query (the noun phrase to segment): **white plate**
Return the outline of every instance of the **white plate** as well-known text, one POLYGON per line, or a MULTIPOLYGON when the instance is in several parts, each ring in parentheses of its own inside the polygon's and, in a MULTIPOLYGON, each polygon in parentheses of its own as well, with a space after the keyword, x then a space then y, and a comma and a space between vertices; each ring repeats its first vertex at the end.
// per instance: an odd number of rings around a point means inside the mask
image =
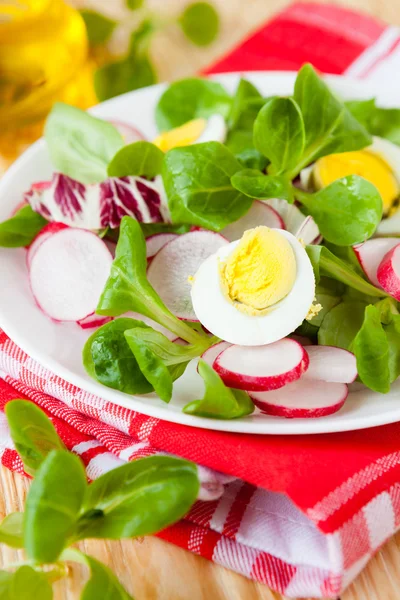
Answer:
MULTIPOLYGON (((400 420, 400 382, 393 386, 389 394, 383 395, 364 390, 351 393, 344 407, 334 415, 317 419, 285 419, 256 413, 250 417, 229 421, 203 419, 182 413, 181 409, 188 401, 201 397, 204 387, 192 363, 182 378, 176 382, 172 401, 167 406, 154 395, 132 397, 98 384, 86 375, 81 360, 81 349, 92 330, 84 331, 74 324, 56 324, 49 320, 35 305, 29 289, 24 249, 8 249, 0 248, 0 326, 22 349, 44 366, 69 382, 116 404, 154 417, 188 425, 226 431, 266 434, 298 434, 332 432, 352 430, 394 422, 400 420)), ((53 173, 44 142, 40 140, 25 152, 0 181, 0 221, 6 219, 21 200, 24 193, 34 181, 49 179, 53 173)), ((157 133, 153 116, 158 98, 166 86, 162 84, 117 97, 94 108, 92 112, 100 117, 125 121, 137 126, 151 140, 157 133)), ((329 77, 329 84, 344 99, 364 99, 376 96, 381 105, 390 106, 390 98, 385 97, 384 90, 373 89, 370 85, 339 77, 329 77)), ((292 92, 295 75, 290 73, 266 73, 260 72, 243 74, 266 95, 286 95, 292 92)), ((230 91, 234 90, 240 77, 237 73, 214 77, 230 91)))

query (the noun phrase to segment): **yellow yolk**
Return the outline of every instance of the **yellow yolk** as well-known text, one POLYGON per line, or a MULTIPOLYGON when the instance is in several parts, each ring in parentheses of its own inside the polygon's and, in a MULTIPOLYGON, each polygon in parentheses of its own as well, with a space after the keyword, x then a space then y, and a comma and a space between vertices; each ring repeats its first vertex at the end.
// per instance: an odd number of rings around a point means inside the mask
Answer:
POLYGON ((318 160, 315 165, 314 170, 315 183, 317 187, 325 187, 337 179, 353 174, 361 176, 371 182, 378 190, 382 198, 384 213, 389 211, 394 201, 399 195, 400 190, 399 183, 394 175, 392 170, 383 158, 373 152, 366 150, 350 152, 329 155, 318 160))
POLYGON ((296 259, 292 247, 285 237, 277 231, 264 226, 260 226, 245 232, 239 243, 228 258, 219 264, 221 287, 226 297, 240 310, 251 315, 260 315, 266 313, 267 309, 283 299, 291 290, 296 278, 296 259))
POLYGON ((160 148, 164 152, 176 147, 180 147, 189 145, 197 141, 197 140, 204 131, 208 122, 204 119, 196 119, 188 122, 181 126, 161 134, 153 140, 153 144, 160 148))

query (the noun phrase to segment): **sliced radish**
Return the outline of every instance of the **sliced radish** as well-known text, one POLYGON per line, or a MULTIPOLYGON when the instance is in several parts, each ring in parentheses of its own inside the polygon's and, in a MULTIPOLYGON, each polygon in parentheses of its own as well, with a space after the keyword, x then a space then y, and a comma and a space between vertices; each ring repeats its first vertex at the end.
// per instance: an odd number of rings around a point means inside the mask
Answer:
POLYGON ((383 289, 398 301, 400 301, 400 241, 397 245, 386 253, 377 270, 377 278, 380 285, 383 289))
POLYGON ((355 355, 350 352, 341 348, 330 346, 315 346, 307 346, 307 352, 309 356, 309 367, 307 371, 304 375, 304 379, 313 379, 336 383, 351 383, 357 378, 357 368, 355 355))
POLYGON ((52 222, 45 226, 35 238, 31 244, 28 249, 27 256, 27 265, 29 270, 33 257, 42 243, 52 235, 68 227, 68 226, 62 223, 56 222, 52 222))
POLYGON ((144 316, 139 313, 130 311, 122 316, 127 317, 137 320, 142 321, 147 325, 166 336, 170 341, 175 341, 178 339, 176 335, 158 323, 154 321, 150 317, 144 316))
POLYGON ((307 370, 309 361, 307 352, 297 341, 286 338, 264 346, 238 346, 234 345, 221 352, 214 361, 213 367, 229 387, 246 390, 261 391, 275 390, 298 379, 307 370))
POLYGON ((256 199, 247 213, 242 217, 229 225, 222 230, 220 233, 230 241, 234 241, 240 239, 245 231, 260 226, 266 226, 272 228, 285 229, 285 225, 283 220, 276 210, 267 204, 256 199))
POLYGON ((77 321, 77 324, 83 329, 89 329, 99 327, 107 323, 112 320, 112 317, 103 316, 92 313, 86 317, 77 321))
POLYGON ((224 350, 232 345, 227 342, 222 341, 212 346, 205 351, 200 357, 211 366, 213 366, 214 362, 218 356, 224 350))
POLYGON ((266 392, 254 392, 250 391, 249 394, 254 403, 262 412, 267 414, 289 418, 313 418, 325 416, 336 412, 343 406, 348 394, 348 389, 346 384, 342 383, 330 383, 318 380, 311 380, 303 378, 277 390, 266 392))
POLYGON ((377 270, 385 255, 393 248, 399 244, 399 238, 375 238, 354 246, 353 249, 360 265, 369 279, 375 286, 380 287, 380 284, 377 275, 377 270))
POLYGON ((313 344, 311 340, 308 338, 304 336, 294 334, 290 334, 290 339, 292 339, 296 341, 303 346, 310 346, 313 344))
POLYGON ((149 236, 146 240, 146 255, 148 259, 152 258, 156 255, 158 251, 170 241, 178 237, 178 234, 170 233, 159 233, 149 236))
POLYGON ((105 243, 96 235, 89 231, 72 228, 65 228, 47 237, 32 256, 30 267, 30 279, 31 289, 38 305, 46 315, 57 321, 78 321, 92 314, 95 310, 100 296, 109 275, 112 261, 112 257, 105 243))
POLYGON ((197 321, 191 299, 191 288, 190 277, 194 276, 202 263, 211 255, 224 246, 228 245, 228 241, 220 234, 209 231, 194 231, 179 236, 166 244, 154 257, 148 269, 147 275, 149 281, 171 312, 181 319, 197 321))
POLYGON ((308 244, 315 243, 321 238, 319 231, 319 229, 314 220, 310 215, 304 218, 302 223, 295 234, 295 237, 300 240, 303 240, 306 245, 308 244))
POLYGON ((109 120, 119 132, 122 136, 124 140, 125 144, 130 144, 135 142, 140 141, 146 140, 146 138, 140 130, 130 124, 116 120, 109 120))

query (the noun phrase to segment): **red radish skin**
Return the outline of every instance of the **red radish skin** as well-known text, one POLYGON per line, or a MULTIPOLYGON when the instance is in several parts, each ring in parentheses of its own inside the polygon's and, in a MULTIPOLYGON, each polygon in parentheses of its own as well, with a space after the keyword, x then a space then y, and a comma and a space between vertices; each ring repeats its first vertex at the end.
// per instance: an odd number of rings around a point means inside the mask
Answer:
POLYGON ((146 255, 148 260, 153 258, 158 252, 164 246, 169 242, 178 237, 178 234, 170 233, 159 233, 149 236, 146 240, 146 255))
POLYGON ((354 382, 357 377, 357 368, 356 359, 353 353, 338 347, 330 346, 314 345, 307 347, 307 352, 309 356, 309 368, 302 378, 310 380, 319 380, 334 383, 344 383, 348 384, 354 382))
POLYGON ((399 238, 375 238, 354 246, 353 247, 354 252, 360 265, 370 281, 377 287, 381 287, 377 275, 378 267, 387 253, 399 244, 399 238))
POLYGON ((140 141, 146 140, 146 138, 140 130, 133 126, 127 123, 121 121, 115 120, 109 120, 119 132, 122 136, 124 140, 125 144, 129 144, 134 143, 140 141))
POLYGON ((47 316, 56 321, 79 321, 92 314, 95 310, 100 296, 109 275, 112 257, 107 247, 101 239, 93 233, 85 230, 67 227, 47 237, 39 247, 32 258, 30 266, 30 283, 32 292, 38 306, 47 316))
POLYGON ((215 361, 221 352, 230 347, 232 345, 227 342, 222 341, 214 345, 209 348, 201 355, 201 359, 202 359, 208 364, 213 367, 215 361))
POLYGON ((147 274, 149 281, 171 312, 181 319, 195 322, 198 321, 192 305, 190 277, 195 275, 200 266, 208 257, 216 252, 223 246, 228 245, 228 241, 220 234, 209 231, 195 231, 179 235, 161 248, 154 257, 148 269, 147 274))
POLYGON ((380 285, 384 290, 398 301, 400 301, 400 243, 393 248, 385 255, 378 268, 377 273, 377 278, 380 285))
POLYGON ((113 320, 113 318, 99 315, 93 313, 82 319, 76 322, 82 329, 90 329, 99 327, 113 320))
POLYGON ((227 386, 248 391, 268 391, 278 389, 300 378, 308 368, 309 360, 306 350, 295 340, 286 338, 264 346, 239 346, 233 345, 221 352, 214 361, 213 367, 227 386))
POLYGON ((68 227, 68 226, 62 223, 56 222, 52 222, 45 226, 40 232, 34 239, 28 248, 26 260, 28 269, 29 269, 33 258, 41 244, 46 240, 52 235, 68 227))
POLYGON ((342 383, 329 383, 324 381, 314 380, 308 380, 303 378, 278 390, 266 392, 248 392, 254 404, 265 414, 289 418, 317 418, 330 415, 338 411, 343 406, 348 395, 348 388, 346 384, 342 383))
POLYGON ((242 217, 229 225, 222 230, 221 233, 227 240, 232 241, 240 239, 245 231, 260 226, 266 226, 272 228, 285 229, 284 221, 276 210, 267 204, 256 199, 247 213, 242 217))

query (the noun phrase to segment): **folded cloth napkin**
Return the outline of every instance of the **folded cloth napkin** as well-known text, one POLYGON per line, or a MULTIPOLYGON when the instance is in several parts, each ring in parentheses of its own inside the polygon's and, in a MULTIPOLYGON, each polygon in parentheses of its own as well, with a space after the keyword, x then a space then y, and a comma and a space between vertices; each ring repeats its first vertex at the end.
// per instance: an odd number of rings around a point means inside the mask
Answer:
MULTIPOLYGON (((159 534, 162 538, 271 587, 288 596, 337 596, 359 572, 373 554, 400 526, 400 423, 370 430, 318 436, 261 436, 213 431, 170 423, 113 405, 68 383, 39 365, 0 331, 0 408, 16 397, 27 397, 48 412, 67 447, 82 457, 91 480, 128 460, 157 453, 171 453, 198 463, 203 482, 201 498, 183 521, 159 534)), ((206 72, 260 69, 297 69, 308 60, 322 71, 371 78, 386 85, 388 73, 397 74, 400 64, 400 31, 357 13, 330 5, 294 4, 206 72)), ((0 452, 2 464, 15 471, 23 472, 22 464, 11 442, 4 413, 0 412, 0 452)))

